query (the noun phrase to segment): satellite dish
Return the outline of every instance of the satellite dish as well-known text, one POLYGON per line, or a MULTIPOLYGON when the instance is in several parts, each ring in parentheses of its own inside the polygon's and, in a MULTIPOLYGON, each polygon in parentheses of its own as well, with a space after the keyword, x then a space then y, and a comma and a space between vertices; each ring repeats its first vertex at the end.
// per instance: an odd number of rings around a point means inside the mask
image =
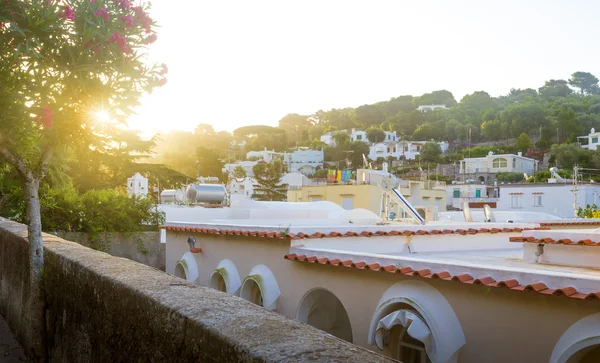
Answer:
POLYGON ((486 222, 492 222, 492 223, 496 221, 492 209, 487 205, 488 204, 484 205, 484 214, 486 222))
POLYGON ((465 200, 463 203, 463 213, 465 220, 465 222, 473 222, 473 219, 470 208, 469 207, 467 202, 465 200))

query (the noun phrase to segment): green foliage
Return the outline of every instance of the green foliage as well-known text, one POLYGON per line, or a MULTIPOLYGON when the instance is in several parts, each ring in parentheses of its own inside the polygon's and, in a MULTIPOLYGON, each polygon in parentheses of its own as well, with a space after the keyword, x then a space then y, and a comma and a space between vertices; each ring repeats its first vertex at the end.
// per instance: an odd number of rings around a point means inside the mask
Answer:
POLYGON ((580 89, 580 94, 597 94, 599 90, 598 81, 600 80, 590 73, 586 72, 576 72, 572 74, 571 79, 569 79, 569 84, 574 87, 580 89))
POLYGON ((516 143, 515 146, 518 151, 525 152, 531 147, 531 143, 530 139, 528 135, 524 133, 523 133, 516 139, 516 143))
POLYGON ((274 161, 270 163, 262 162, 257 163, 253 168, 254 175, 257 182, 257 184, 254 188, 254 193, 252 197, 257 200, 264 201, 281 201, 287 199, 287 185, 280 183, 281 176, 283 173, 281 162, 274 161))
POLYGON ((441 130, 432 125, 428 124, 424 124, 417 128, 412 137, 416 140, 426 140, 437 139, 441 138, 443 134, 441 130))
POLYGON ((554 157, 555 163, 558 167, 566 169, 572 169, 575 165, 579 165, 580 167, 598 169, 600 168, 600 150, 592 150, 584 149, 574 144, 563 144, 561 145, 553 145, 551 148, 551 152, 554 157))
POLYGON ((232 173, 234 178, 238 178, 239 179, 247 177, 245 169, 242 166, 238 165, 234 168, 234 169, 232 173))
POLYGON ((198 146, 196 150, 197 165, 199 176, 208 176, 219 177, 219 179, 222 179, 222 171, 224 164, 220 159, 218 155, 214 150, 210 149, 200 146, 198 146))
POLYGON ((421 147, 420 154, 420 159, 425 162, 438 162, 440 157, 442 153, 441 146, 436 142, 427 142, 421 147))
POLYGON ((496 174, 496 180, 500 182, 504 182, 515 183, 524 181, 524 175, 523 173, 511 172, 500 172, 496 174))
POLYGON ((374 127, 372 127, 368 129, 367 128, 366 133, 369 142, 373 143, 377 143, 382 142, 385 140, 385 133, 382 129, 374 127))
POLYGON ((584 218, 589 219, 593 218, 596 219, 600 218, 600 210, 598 210, 598 208, 595 204, 590 206, 591 205, 586 205, 585 209, 579 207, 577 211, 577 216, 580 218, 584 218))

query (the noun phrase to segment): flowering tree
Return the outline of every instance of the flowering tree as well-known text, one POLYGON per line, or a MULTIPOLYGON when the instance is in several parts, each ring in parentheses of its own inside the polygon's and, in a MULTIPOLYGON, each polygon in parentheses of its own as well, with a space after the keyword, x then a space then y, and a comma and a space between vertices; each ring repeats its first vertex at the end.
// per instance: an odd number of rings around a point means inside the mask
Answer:
POLYGON ((17 171, 24 190, 27 215, 31 260, 31 273, 34 281, 39 281, 43 264, 40 211, 38 188, 57 152, 74 143, 90 143, 103 132, 101 122, 109 120, 124 124, 142 94, 165 83, 166 66, 146 65, 145 60, 146 46, 156 40, 155 25, 147 13, 149 4, 134 5, 127 0, 0 0, 0 157, 17 171))

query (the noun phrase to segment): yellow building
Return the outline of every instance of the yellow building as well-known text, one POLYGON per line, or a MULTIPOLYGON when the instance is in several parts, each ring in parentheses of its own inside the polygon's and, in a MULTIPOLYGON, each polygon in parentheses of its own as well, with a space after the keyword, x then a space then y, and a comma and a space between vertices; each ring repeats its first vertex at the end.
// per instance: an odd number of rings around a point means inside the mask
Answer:
MULTIPOLYGON (((316 186, 304 186, 287 192, 287 202, 331 201, 347 209, 360 208, 369 210, 379 215, 382 213, 382 197, 383 191, 378 185, 365 183, 366 184, 332 184, 316 186)), ((446 209, 446 192, 444 183, 432 181, 414 181, 402 180, 398 189, 402 194, 415 208, 427 210, 426 214, 445 211, 446 209)), ((395 210, 398 216, 400 213, 396 206, 392 206, 391 210, 395 210)), ((429 216, 423 215, 428 219, 430 219, 429 216)))

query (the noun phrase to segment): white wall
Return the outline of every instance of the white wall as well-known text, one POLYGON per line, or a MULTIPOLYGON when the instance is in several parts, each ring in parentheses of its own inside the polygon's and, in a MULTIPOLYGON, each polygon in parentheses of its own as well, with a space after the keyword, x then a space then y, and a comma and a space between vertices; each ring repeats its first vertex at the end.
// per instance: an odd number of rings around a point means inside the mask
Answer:
MULTIPOLYGON (((570 218, 574 217, 574 210, 573 205, 574 201, 573 184, 534 184, 530 185, 517 184, 513 185, 499 185, 500 195, 497 206, 499 210, 543 212, 561 217, 570 218), (535 196, 541 196, 541 205, 537 206, 535 203, 535 196), (514 202, 518 202, 520 198, 521 208, 516 207, 514 202)), ((577 195, 577 206, 585 208, 586 204, 600 203, 600 185, 579 185, 577 195)))

